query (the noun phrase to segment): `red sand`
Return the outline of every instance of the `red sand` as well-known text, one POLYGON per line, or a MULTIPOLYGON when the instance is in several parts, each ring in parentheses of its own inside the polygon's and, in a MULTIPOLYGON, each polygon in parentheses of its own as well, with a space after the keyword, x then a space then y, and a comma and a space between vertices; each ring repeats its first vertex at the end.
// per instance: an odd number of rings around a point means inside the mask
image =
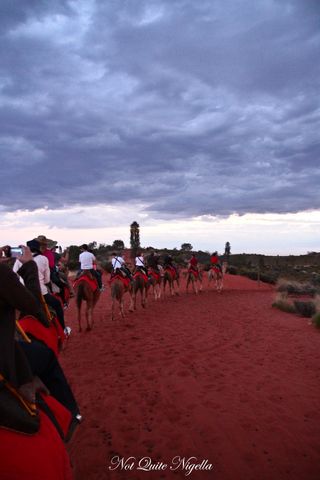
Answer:
POLYGON ((94 330, 89 333, 77 333, 75 305, 71 305, 66 315, 73 330, 68 346, 60 357, 85 419, 69 448, 76 480, 120 479, 137 480, 186 478, 224 480, 320 480, 320 333, 307 320, 272 308, 274 293, 272 287, 240 277, 226 276, 224 291, 220 294, 205 285, 204 292, 197 296, 182 289, 180 296, 166 298, 156 302, 150 294, 147 308, 143 310, 139 302, 136 312, 127 315, 125 320, 118 319, 112 323, 110 317, 110 287, 103 293, 96 309, 94 330), (189 472, 179 467, 176 471, 170 470, 172 459, 178 457, 196 457, 202 469, 189 472), (132 470, 110 470, 111 458, 117 455, 126 458, 131 457, 132 470), (137 469, 139 459, 148 456, 154 465, 160 462, 167 465, 164 469, 146 472, 137 469), (210 470, 204 470, 210 464, 214 467, 210 470))

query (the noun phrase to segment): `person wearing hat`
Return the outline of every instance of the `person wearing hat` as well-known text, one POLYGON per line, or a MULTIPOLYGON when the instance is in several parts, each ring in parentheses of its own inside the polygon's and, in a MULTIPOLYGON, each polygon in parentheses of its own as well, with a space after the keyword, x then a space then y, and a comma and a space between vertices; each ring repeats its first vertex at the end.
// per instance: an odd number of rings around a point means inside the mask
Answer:
POLYGON ((40 244, 40 248, 41 254, 45 256, 48 259, 50 271, 54 268, 55 264, 55 259, 54 254, 51 249, 54 245, 58 244, 52 240, 48 239, 44 235, 40 235, 34 240, 37 240, 40 244))
POLYGON ((216 250, 211 256, 210 260, 211 266, 212 267, 217 267, 221 272, 222 274, 222 268, 219 257, 218 258, 218 253, 216 250))
MULTIPOLYGON (((49 292, 49 286, 51 289, 50 278, 50 271, 48 258, 41 254, 41 247, 40 243, 36 238, 27 242, 27 245, 30 249, 33 255, 33 259, 37 265, 41 292, 45 300, 45 302, 55 310, 58 320, 61 325, 63 329, 65 329, 64 312, 60 301, 49 292)), ((19 268, 21 267, 21 261, 17 258, 15 263, 13 267, 14 272, 18 273, 19 268)))
MULTIPOLYGON (((39 313, 39 305, 33 294, 33 289, 36 285, 39 290, 39 284, 37 266, 29 249, 22 246, 23 253, 20 257, 20 266, 18 273, 24 281, 27 288, 19 282, 18 278, 6 262, 0 261, 0 357, 1 389, 7 393, 6 403, 0 403, 0 478, 32 480, 42 478, 49 480, 71 480, 73 477, 67 450, 51 418, 39 408, 39 395, 35 393, 41 391, 47 393, 46 387, 34 375, 27 357, 21 347, 20 342, 15 341, 16 317, 16 309, 27 314, 37 317, 39 313), (28 422, 22 421, 19 411, 23 410, 23 406, 13 408, 17 395, 24 400, 23 405, 33 412, 28 422), (11 391, 17 392, 10 396, 11 391)), ((67 412, 61 404, 59 411, 67 412)), ((24 414, 24 419, 29 415, 24 414)))

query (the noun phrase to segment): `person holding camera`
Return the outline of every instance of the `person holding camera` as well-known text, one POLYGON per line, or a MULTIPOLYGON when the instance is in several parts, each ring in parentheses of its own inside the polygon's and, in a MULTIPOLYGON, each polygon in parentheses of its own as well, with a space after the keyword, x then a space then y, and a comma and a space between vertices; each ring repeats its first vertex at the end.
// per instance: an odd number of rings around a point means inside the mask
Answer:
MULTIPOLYGON (((45 256, 41 254, 40 243, 38 240, 34 239, 27 242, 27 245, 32 253, 33 258, 38 268, 38 273, 41 292, 45 300, 45 302, 55 310, 58 320, 62 328, 65 330, 64 312, 60 301, 50 293, 51 284, 50 281, 50 274, 49 261, 45 256)), ((14 265, 13 270, 17 274, 21 266, 21 262, 18 256, 14 265)))
MULTIPOLYGON (((3 256, 3 252, 7 250, 0 247, 0 368, 2 393, 7 392, 5 403, 0 402, 0 478, 32 480, 36 478, 45 478, 49 480, 71 480, 73 476, 69 458, 64 444, 52 420, 39 405, 49 393, 46 387, 39 378, 35 377, 21 343, 15 339, 16 321, 16 309, 37 318, 41 317, 41 308, 38 303, 39 281, 37 266, 29 248, 22 246, 19 258, 20 267, 17 272, 24 282, 23 286, 11 268, 8 256, 3 256), (16 398, 22 398, 23 402, 18 403, 18 407, 16 398)), ((64 411, 61 404, 60 412, 64 411)))

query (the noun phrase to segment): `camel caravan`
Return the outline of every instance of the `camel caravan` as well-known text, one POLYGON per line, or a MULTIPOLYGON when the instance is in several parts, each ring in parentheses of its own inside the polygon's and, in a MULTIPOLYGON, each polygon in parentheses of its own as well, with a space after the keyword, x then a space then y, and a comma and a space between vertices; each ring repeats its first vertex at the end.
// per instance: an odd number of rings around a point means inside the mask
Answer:
MULTIPOLYGON (((121 318, 125 317, 124 303, 125 297, 129 297, 129 312, 136 310, 138 298, 142 308, 146 308, 149 294, 157 301, 167 296, 174 296, 180 294, 180 277, 182 272, 186 279, 186 294, 192 287, 192 292, 196 294, 201 293, 203 289, 204 267, 200 265, 194 253, 188 261, 187 270, 182 271, 174 262, 170 255, 165 255, 162 259, 153 251, 145 258, 141 251, 134 257, 134 266, 132 267, 132 258, 129 251, 126 258, 120 254, 114 254, 111 261, 112 267, 110 274, 111 299, 112 299, 111 317, 113 321, 116 316, 116 305, 118 304, 121 318)), ((211 255, 210 262, 210 267, 208 271, 208 286, 213 285, 217 292, 221 293, 223 288, 223 278, 227 268, 227 262, 220 263, 217 251, 211 255)))
MULTIPOLYGON (((83 331, 83 314, 85 318, 85 332, 94 330, 94 311, 105 288, 101 277, 109 273, 108 284, 111 295, 111 320, 125 317, 125 299, 129 298, 129 312, 139 308, 146 308, 149 294, 157 302, 166 297, 179 295, 181 291, 180 279, 182 274, 187 275, 186 292, 191 288, 196 295, 202 291, 204 271, 195 254, 188 259, 187 271, 178 267, 169 254, 160 258, 153 250, 145 259, 142 251, 137 250, 132 258, 130 252, 112 253, 112 258, 107 259, 110 268, 104 269, 86 244, 79 246, 79 268, 77 272, 69 272, 69 249, 57 251, 57 242, 40 235, 22 246, 13 248, 7 246, 0 248, 0 312, 2 333, 0 337, 1 348, 0 365, 0 439, 2 447, 2 461, 0 467, 0 478, 10 478, 13 471, 14 478, 55 480, 72 478, 72 471, 66 446, 71 440, 82 419, 77 402, 59 362, 60 352, 67 347, 72 328, 65 324, 64 312, 74 296, 77 308, 79 333, 83 331), (16 461, 17 450, 20 462, 16 461)), ((216 251, 211 257, 211 264, 208 274, 209 281, 215 281, 217 291, 222 292, 224 269, 220 264, 216 251)))
MULTIPOLYGON (((39 236, 31 242, 40 242, 39 253, 36 248, 33 252, 37 259, 37 263, 41 263, 41 258, 46 257, 48 264, 45 274, 46 282, 51 282, 50 292, 43 286, 43 299, 45 306, 53 312, 65 336, 68 337, 69 327, 65 327, 63 310, 68 306, 71 297, 75 297, 79 332, 85 331, 89 333, 94 327, 94 311, 104 287, 102 283, 102 275, 111 274, 106 284, 110 287, 111 297, 111 319, 114 320, 119 314, 122 319, 125 315, 125 298, 129 299, 129 312, 136 310, 138 304, 145 309, 150 295, 157 301, 164 297, 177 295, 181 294, 180 278, 182 273, 186 278, 186 293, 192 292, 198 294, 203 291, 204 266, 199 263, 196 255, 190 253, 191 257, 186 260, 187 268, 181 269, 169 254, 160 256, 154 251, 149 252, 145 259, 143 251, 136 249, 133 256, 131 250, 122 250, 118 252, 114 252, 102 261, 97 259, 87 244, 83 244, 79 247, 78 270, 70 276, 68 271, 69 251, 57 253, 57 242, 47 239, 43 236, 39 236)), ((210 257, 210 267, 208 271, 208 286, 213 285, 217 292, 221 292, 223 288, 223 277, 225 272, 226 264, 222 265, 216 251, 210 257)), ((19 267, 19 259, 17 258, 14 267, 15 272, 19 267)))
MULTIPOLYGON (((129 312, 136 310, 138 301, 142 308, 146 308, 149 294, 157 301, 166 296, 180 295, 180 281, 181 269, 175 263, 170 255, 166 254, 161 258, 152 250, 145 259, 143 252, 138 250, 133 258, 129 249, 124 253, 114 252, 109 260, 109 269, 104 271, 110 274, 109 284, 111 293, 111 320, 116 319, 118 310, 121 318, 125 318, 125 298, 129 299, 129 312)), ((81 319, 81 304, 86 303, 85 315, 87 324, 86 331, 90 331, 93 327, 93 312, 103 288, 101 280, 102 273, 104 269, 98 268, 98 263, 93 254, 89 252, 87 245, 82 245, 79 258, 80 268, 74 283, 78 313, 79 331, 82 332, 81 319)), ((187 271, 182 272, 187 276, 186 287, 186 293, 190 292, 190 286, 195 294, 202 293, 203 287, 204 268, 199 264, 197 256, 193 253, 187 264, 187 271)), ((208 271, 208 285, 213 284, 217 292, 221 293, 223 286, 223 277, 226 271, 227 263, 225 262, 221 265, 217 252, 213 252, 210 259, 210 267, 208 271)))

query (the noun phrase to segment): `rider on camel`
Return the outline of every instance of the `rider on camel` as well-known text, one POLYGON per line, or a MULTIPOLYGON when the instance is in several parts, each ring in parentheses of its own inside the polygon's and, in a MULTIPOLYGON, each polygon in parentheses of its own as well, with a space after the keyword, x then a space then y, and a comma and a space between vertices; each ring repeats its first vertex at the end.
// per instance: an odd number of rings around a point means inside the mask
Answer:
MULTIPOLYGON (((51 293, 51 286, 50 273, 49 262, 47 257, 41 254, 41 246, 39 240, 34 239, 27 242, 27 245, 31 251, 34 260, 37 265, 38 269, 39 283, 40 283, 41 293, 46 303, 55 310, 58 320, 64 331, 66 327, 65 325, 64 314, 63 308, 60 301, 51 293)), ((21 267, 21 263, 18 257, 13 267, 13 270, 16 274, 21 267)))
POLYGON ((89 251, 88 246, 87 244, 83 244, 80 248, 81 250, 81 254, 79 255, 79 259, 81 271, 90 271, 92 275, 96 278, 100 292, 103 291, 103 287, 102 283, 101 274, 97 269, 96 271, 97 263, 96 259, 92 252, 89 251))
POLYGON ((137 255, 135 258, 135 269, 136 271, 140 271, 145 275, 147 276, 147 271, 146 269, 144 257, 142 252, 138 250, 137 255))
POLYGON ((178 273, 177 268, 174 263, 171 255, 167 254, 167 256, 166 254, 163 261, 164 267, 165 268, 167 268, 168 267, 174 270, 177 276, 178 276, 178 273))
POLYGON ((112 266, 113 270, 112 274, 115 275, 118 273, 124 277, 128 277, 131 281, 132 279, 132 274, 128 267, 126 265, 124 258, 115 252, 114 251, 112 261, 112 266))
POLYGON ((147 266, 153 270, 155 271, 155 273, 159 274, 159 259, 158 254, 157 256, 153 250, 147 258, 147 266))
POLYGON ((47 258, 49 263, 50 273, 50 278, 53 283, 60 289, 60 295, 65 309, 67 306, 65 295, 65 284, 60 277, 56 266, 56 262, 55 249, 57 242, 49 239, 44 236, 45 235, 41 235, 36 238, 40 243, 40 248, 41 254, 47 258))
POLYGON ((218 258, 218 253, 216 250, 211 256, 210 260, 211 264, 211 268, 215 267, 219 269, 222 275, 222 268, 219 257, 218 258))
POLYGON ((195 254, 193 252, 191 259, 189 261, 189 268, 197 272, 199 272, 198 261, 198 260, 195 254))
POLYGON ((68 248, 62 253, 61 247, 59 247, 59 254, 56 250, 57 248, 56 242, 52 242, 51 249, 48 243, 48 249, 49 247, 54 254, 55 260, 55 268, 58 275, 62 283, 68 287, 70 293, 70 297, 74 297, 75 295, 74 289, 72 284, 69 280, 68 276, 69 248, 68 248))

